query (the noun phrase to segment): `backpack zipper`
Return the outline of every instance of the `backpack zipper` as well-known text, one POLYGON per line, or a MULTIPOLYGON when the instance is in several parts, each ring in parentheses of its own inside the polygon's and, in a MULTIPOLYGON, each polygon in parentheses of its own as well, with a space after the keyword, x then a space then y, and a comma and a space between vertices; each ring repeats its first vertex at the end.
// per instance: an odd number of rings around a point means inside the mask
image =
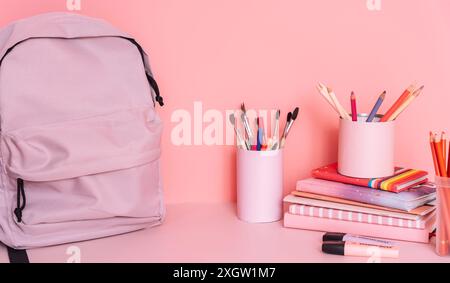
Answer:
POLYGON ((148 66, 149 66, 144 49, 141 46, 136 40, 132 38, 124 37, 121 36, 119 37, 129 41, 136 46, 141 55, 142 60, 143 62, 146 75, 148 81, 151 87, 154 91, 155 95, 154 99, 152 94, 152 97, 154 101, 153 102, 156 100, 161 107, 164 106, 164 102, 163 98, 160 94, 160 91, 157 83, 155 79, 154 79, 148 66))
POLYGON ((20 178, 18 178, 17 181, 17 205, 14 211, 14 213, 17 218, 17 222, 20 223, 22 222, 23 210, 25 209, 26 203, 26 199, 24 187, 24 180, 20 178))
MULTIPOLYGON (((160 90, 156 81, 153 77, 147 63, 146 54, 144 50, 136 40, 132 38, 121 36, 117 36, 111 35, 113 36, 97 36, 100 37, 112 37, 121 38, 127 40, 136 46, 141 56, 144 66, 146 76, 149 83, 151 87, 155 93, 155 97, 151 96, 155 105, 155 99, 161 107, 164 106, 164 102, 163 98, 160 94, 160 90)), ((48 38, 58 38, 56 37, 32 37, 25 39, 16 43, 8 49, 0 60, 0 69, 3 61, 6 57, 15 47, 24 42, 31 39, 48 38)), ((73 39, 77 39, 75 38, 63 38, 68 40, 73 39)))

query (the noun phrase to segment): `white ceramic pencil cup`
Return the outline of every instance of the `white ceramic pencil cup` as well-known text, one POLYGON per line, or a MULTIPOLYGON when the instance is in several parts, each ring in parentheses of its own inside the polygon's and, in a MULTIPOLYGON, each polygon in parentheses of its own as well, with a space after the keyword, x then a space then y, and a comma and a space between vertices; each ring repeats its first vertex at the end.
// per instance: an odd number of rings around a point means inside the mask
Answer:
POLYGON ((339 133, 338 166, 338 172, 343 175, 358 178, 380 178, 394 175, 395 166, 394 161, 395 133, 395 125, 394 121, 388 122, 378 122, 380 118, 378 116, 374 122, 366 122, 367 115, 362 114, 358 116, 358 122, 354 122, 350 120, 341 119, 339 133))
POLYGON ((246 222, 253 223, 265 223, 278 221, 282 218, 283 178, 283 150, 267 151, 251 151, 239 149, 237 155, 237 214, 240 219, 246 222))

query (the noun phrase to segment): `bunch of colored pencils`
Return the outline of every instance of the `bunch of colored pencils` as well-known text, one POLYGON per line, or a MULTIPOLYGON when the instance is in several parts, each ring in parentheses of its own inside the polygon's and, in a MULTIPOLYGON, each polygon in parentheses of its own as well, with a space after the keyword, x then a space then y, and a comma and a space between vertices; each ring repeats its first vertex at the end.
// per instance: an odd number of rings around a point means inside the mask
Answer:
POLYGON ((296 119, 297 119, 299 112, 299 107, 295 108, 293 112, 288 112, 286 123, 284 129, 280 136, 280 119, 281 111, 278 110, 275 117, 274 125, 271 137, 266 137, 266 130, 264 126, 264 121, 262 117, 256 117, 256 135, 254 134, 254 130, 250 123, 250 122, 244 102, 241 106, 241 112, 239 116, 244 130, 244 135, 242 135, 237 123, 236 120, 235 114, 230 115, 229 119, 234 128, 237 140, 237 147, 243 149, 257 151, 278 150, 285 147, 286 140, 296 119))
POLYGON ((446 133, 442 132, 440 136, 436 133, 430 132, 430 144, 434 165, 436 176, 445 177, 450 177, 450 150, 448 150, 446 133), (449 155, 448 164, 446 156, 448 151, 449 155))
MULTIPOLYGON (((439 255, 449 255, 450 235, 450 187, 440 187, 438 182, 437 192, 438 198, 438 217, 436 241, 436 250, 439 255)), ((447 178, 450 177, 450 151, 447 146, 447 140, 445 132, 440 135, 430 132, 430 145, 436 176, 443 178, 447 178), (447 150, 449 155, 448 161, 446 163, 447 150)))
MULTIPOLYGON (((362 117, 363 120, 359 119, 357 109, 356 96, 353 91, 350 96, 351 116, 344 108, 337 98, 333 90, 321 83, 316 86, 319 92, 342 119, 357 121, 374 122, 380 108, 386 96, 386 91, 383 92, 378 98, 370 113, 367 117, 362 117)), ((411 104, 413 100, 419 96, 423 90, 424 86, 418 88, 414 85, 410 85, 384 115, 379 120, 379 122, 387 122, 396 120, 401 113, 411 104)))

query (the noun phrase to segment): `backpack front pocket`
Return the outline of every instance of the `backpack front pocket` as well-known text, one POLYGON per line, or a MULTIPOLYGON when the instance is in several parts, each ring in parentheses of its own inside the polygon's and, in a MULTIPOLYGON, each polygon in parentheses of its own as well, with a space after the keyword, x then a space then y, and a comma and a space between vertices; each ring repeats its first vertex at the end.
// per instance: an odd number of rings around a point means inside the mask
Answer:
POLYGON ((8 190, 11 194, 13 202, 10 209, 17 222, 23 225, 34 225, 119 217, 159 217, 161 212, 161 187, 159 177, 160 138, 162 125, 152 108, 134 109, 62 123, 16 130, 2 135, 2 153, 7 174, 8 190), (22 207, 22 218, 17 221, 17 209, 22 207))

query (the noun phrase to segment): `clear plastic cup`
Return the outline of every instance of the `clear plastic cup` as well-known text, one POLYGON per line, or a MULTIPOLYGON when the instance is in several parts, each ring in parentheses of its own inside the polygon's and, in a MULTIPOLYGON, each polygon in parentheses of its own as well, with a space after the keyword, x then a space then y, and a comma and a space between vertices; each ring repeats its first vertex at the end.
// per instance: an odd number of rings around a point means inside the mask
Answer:
POLYGON ((445 178, 437 176, 435 180, 436 185, 437 203, 437 212, 436 235, 436 253, 440 256, 448 256, 450 253, 450 195, 450 178, 445 178))

